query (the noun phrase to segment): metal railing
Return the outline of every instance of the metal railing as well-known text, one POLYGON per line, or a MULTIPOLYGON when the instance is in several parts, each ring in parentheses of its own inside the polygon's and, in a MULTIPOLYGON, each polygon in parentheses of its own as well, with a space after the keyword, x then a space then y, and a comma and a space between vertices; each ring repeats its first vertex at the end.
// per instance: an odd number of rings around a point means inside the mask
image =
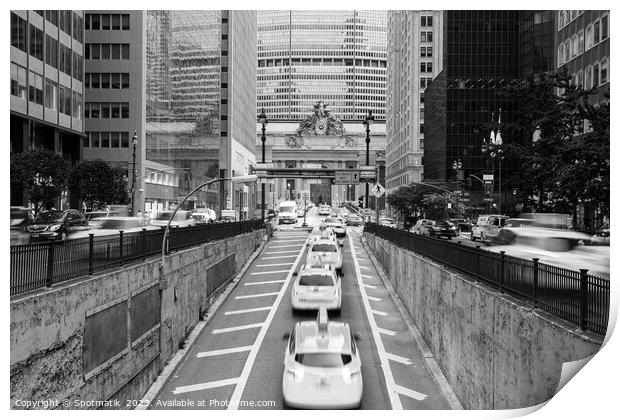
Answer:
MULTIPOLYGON (((161 253, 163 236, 165 228, 160 229, 143 229, 137 232, 125 233, 120 230, 118 235, 95 236, 91 233, 88 238, 72 239, 61 241, 49 241, 24 245, 15 245, 10 247, 10 292, 11 296, 51 286, 58 283, 111 268, 117 267, 161 253)), ((230 223, 221 223, 175 228, 171 229, 167 239, 167 248, 168 252, 249 232, 264 228, 264 221, 252 220, 230 223)))
POLYGON ((372 223, 367 223, 363 231, 386 239, 397 245, 446 265, 513 296, 529 302, 534 306, 587 330, 602 334, 606 333, 609 315, 610 301, 610 280, 592 275, 585 268, 578 271, 542 263, 536 258, 528 260, 506 255, 504 251, 494 252, 475 247, 463 245, 456 241, 449 241, 417 235, 407 231, 387 227, 372 223))

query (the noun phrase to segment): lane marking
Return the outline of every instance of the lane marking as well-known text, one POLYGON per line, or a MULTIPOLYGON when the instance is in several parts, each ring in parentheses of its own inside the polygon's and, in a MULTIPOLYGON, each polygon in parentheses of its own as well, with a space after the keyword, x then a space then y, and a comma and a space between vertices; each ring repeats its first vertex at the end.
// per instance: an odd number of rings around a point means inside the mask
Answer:
POLYGON ((269 254, 271 255, 278 254, 282 254, 295 253, 293 254, 297 255, 298 251, 294 250, 295 251, 279 251, 265 252, 265 254, 269 254))
POLYGON ((257 275, 268 274, 285 273, 289 271, 290 270, 276 270, 278 271, 274 271, 258 272, 254 272, 250 274, 252 275, 257 275))
POLYGON ((401 394, 420 401, 425 400, 427 396, 426 394, 420 393, 416 391, 414 391, 399 385, 395 385, 395 391, 401 394))
POLYGON ((235 298, 236 300, 243 299, 249 299, 258 297, 271 296, 277 295, 281 292, 271 292, 269 293, 265 293, 252 295, 248 295, 236 296, 235 298))
POLYGON ((198 384, 178 387, 173 390, 173 394, 185 393, 190 392, 203 390, 220 387, 237 384, 239 378, 231 378, 228 379, 217 381, 198 384))
POLYGON ((412 363, 410 359, 392 354, 390 353, 386 353, 387 358, 390 360, 396 361, 396 362, 407 365, 411 365, 412 363))
POLYGON ((374 276, 370 275, 362 274, 362 277, 367 278, 374 278, 374 276))
POLYGON ((374 301, 382 301, 382 299, 377 297, 369 296, 367 296, 368 299, 374 301))
POLYGON ((372 285, 368 284, 362 284, 362 286, 368 288, 373 289, 377 289, 377 286, 372 285))
POLYGON ((289 263, 276 263, 266 264, 256 265, 256 267, 271 267, 275 266, 290 265, 293 263, 291 262, 289 263))
POLYGON ((241 347, 231 348, 226 349, 216 350, 196 353, 196 357, 200 358, 205 357, 216 356, 234 353, 249 351, 251 348, 251 346, 245 346, 241 347))
POLYGON ((372 310, 372 313, 376 315, 382 316, 386 316, 389 315, 385 312, 380 311, 376 310, 372 310))
POLYGON ((268 249, 285 248, 291 248, 291 245, 278 245, 274 246, 270 246, 268 249))
POLYGON ((295 257, 296 255, 296 254, 294 255, 284 255, 272 257, 264 257, 260 258, 260 260, 264 260, 281 259, 291 257, 295 257))
POLYGON ((397 334, 395 331, 390 330, 382 328, 378 328, 378 332, 385 335, 394 336, 397 334))
POLYGON ((291 239, 281 240, 277 239, 270 241, 273 243, 277 242, 280 243, 297 242, 303 242, 305 241, 305 237, 304 239, 291 239))
POLYGON ((282 288, 265 320, 251 349, 243 369, 232 395, 229 400, 228 410, 237 410, 246 385, 260 348, 271 323, 285 294, 296 267, 305 251, 305 247, 300 250, 297 258, 293 266, 289 271, 282 288))
POLYGON ((247 286, 249 285, 252 286, 256 285, 273 284, 278 283, 282 283, 286 280, 274 280, 270 281, 266 281, 254 282, 248 282, 243 284, 247 286))
POLYGON ((349 241, 352 249, 353 262, 354 262, 356 278, 360 292, 362 297, 362 301, 376 347, 381 363, 390 402, 392 410, 402 410, 402 404, 395 388, 396 386, 393 376, 380 335, 381 331, 378 327, 374 318, 371 314, 372 309, 367 298, 366 290, 362 282, 361 272, 359 263, 356 258, 355 251, 353 248, 353 241, 352 237, 349 237, 349 241))
POLYGON ((267 311, 271 309, 270 305, 269 307, 263 307, 247 309, 240 310, 228 311, 223 314, 227 315, 230 315, 248 313, 254 312, 267 311))
POLYGON ((223 333, 232 332, 249 329, 258 328, 263 326, 263 323, 257 323, 255 324, 250 324, 239 326, 224 328, 220 329, 216 329, 212 331, 212 334, 219 334, 223 333))
POLYGON ((365 266, 359 265, 359 267, 366 270, 370 270, 370 268, 365 266))

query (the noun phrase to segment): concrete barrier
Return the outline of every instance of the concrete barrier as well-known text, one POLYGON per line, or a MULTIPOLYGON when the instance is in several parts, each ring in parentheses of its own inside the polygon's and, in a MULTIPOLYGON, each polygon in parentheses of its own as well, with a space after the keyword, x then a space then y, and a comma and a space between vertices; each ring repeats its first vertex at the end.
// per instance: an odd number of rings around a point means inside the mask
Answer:
POLYGON ((25 408, 37 401, 45 401, 46 408, 132 408, 153 382, 165 364, 174 354, 209 307, 215 290, 233 278, 260 244, 265 234, 265 229, 175 252, 167 257, 163 272, 165 280, 160 283, 159 262, 157 258, 57 286, 50 289, 11 300, 10 343, 11 407, 25 408), (216 278, 223 272, 227 278, 216 278))
POLYGON ((389 280, 436 359, 459 400, 465 409, 513 409, 534 406, 549 400, 556 391, 560 380, 563 363, 583 359, 596 353, 602 345, 602 337, 583 334, 573 326, 506 295, 470 279, 372 234, 364 233, 365 242, 388 274, 389 280))

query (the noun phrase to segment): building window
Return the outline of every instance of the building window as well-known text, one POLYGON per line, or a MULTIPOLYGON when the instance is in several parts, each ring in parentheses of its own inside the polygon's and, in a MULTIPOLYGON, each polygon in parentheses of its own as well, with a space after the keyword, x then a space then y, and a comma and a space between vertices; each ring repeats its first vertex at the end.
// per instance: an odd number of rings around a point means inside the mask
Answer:
POLYGON ((54 39, 48 35, 46 35, 46 50, 45 52, 46 58, 45 60, 47 64, 55 68, 58 68, 58 41, 54 39))
POLYGON ((83 137, 83 148, 89 148, 90 146, 90 133, 85 133, 85 137, 83 137))
POLYGON ((101 28, 101 18, 99 14, 92 14, 91 17, 91 26, 92 30, 100 30, 101 28))
POLYGON ((110 15, 108 14, 102 14, 101 17, 101 30, 110 30, 110 15))
POLYGON ((59 13, 59 29, 63 30, 66 34, 67 33, 70 37, 72 33, 71 29, 72 25, 72 11, 70 10, 60 10, 59 13))
POLYGON ((599 64, 597 63, 593 65, 592 72, 592 87, 594 88, 598 86, 599 86, 599 64))
POLYGON ((15 13, 11 13, 11 45, 27 53, 26 38, 27 26, 27 22, 15 13))
POLYGON ((423 31, 421 33, 421 42, 426 42, 426 33, 427 32, 423 31))
POLYGON ((592 68, 593 67, 589 66, 585 69, 584 78, 585 76, 584 85, 585 90, 588 90, 592 88, 592 68))
POLYGON ((111 29, 114 30, 120 30, 121 28, 121 15, 119 14, 112 14, 111 17, 111 29))
POLYGON ((120 142, 120 132, 112 132, 110 133, 111 147, 114 148, 119 148, 120 142))
POLYGON ((601 60, 600 67, 600 83, 601 85, 607 83, 609 80, 609 59, 605 58, 601 60))
POLYGON ((600 21, 597 20, 594 24, 594 28, 593 43, 595 46, 600 40, 600 21))
POLYGON ((100 138, 99 134, 101 133, 97 132, 91 132, 90 135, 90 143, 91 147, 96 148, 98 148, 100 144, 99 138, 100 138))
POLYGON ((425 88, 426 86, 426 78, 420 78, 420 88, 425 88))
POLYGON ((121 87, 121 77, 120 73, 112 73, 111 76, 111 88, 114 89, 120 89, 121 87))
POLYGON ((100 135, 100 143, 102 148, 109 148, 110 146, 110 132, 101 132, 100 135))
POLYGON ((121 147, 124 148, 128 148, 129 146, 129 133, 127 132, 121 132, 121 147))
POLYGON ((585 49, 584 36, 584 32, 585 31, 581 30, 578 35, 578 54, 580 54, 584 53, 585 49))
POLYGON ((586 50, 591 49, 594 43, 593 38, 593 25, 589 25, 586 29, 585 35, 585 39, 586 47, 585 45, 586 50))
POLYGON ((98 103, 89 103, 87 107, 88 108, 90 109, 90 118, 96 119, 100 118, 101 113, 100 112, 100 104, 98 103))
POLYGON ((29 72, 29 101, 43 106, 43 80, 42 76, 37 74, 33 72, 29 72))
POLYGON ((129 73, 121 73, 121 88, 124 89, 128 89, 129 87, 129 73))
POLYGON ((76 119, 82 119, 82 95, 79 93, 74 91, 73 93, 72 114, 73 118, 76 119))
POLYGON ((419 132, 420 134, 424 134, 424 124, 420 124, 419 127, 419 132))
POLYGON ((59 112, 67 115, 70 115, 71 109, 71 90, 61 85, 59 87, 59 112))
POLYGON ((32 25, 30 25, 30 50, 29 54, 34 57, 42 61, 43 61, 43 33, 44 32, 32 25))
POLYGON ((102 73, 101 76, 101 89, 109 89, 110 87, 110 78, 111 74, 109 73, 102 73))
POLYGON ((27 83, 26 76, 26 69, 14 63, 11 63, 11 95, 18 97, 21 99, 26 100, 27 83))
POLYGON ((45 13, 46 20, 47 20, 51 23, 56 26, 58 26, 58 10, 47 10, 45 13))
POLYGON ((558 30, 562 28, 566 25, 565 11, 563 10, 559 10, 558 13, 558 30))
POLYGON ((100 103, 101 114, 101 118, 105 119, 109 119, 110 117, 110 103, 100 103))
POLYGON ((122 58, 123 60, 127 60, 130 58, 129 49, 129 44, 122 44, 122 58))
POLYGON ((121 118, 128 119, 129 117, 129 104, 127 103, 122 103, 121 106, 121 118))
POLYGON ((58 94, 58 86, 56 82, 46 79, 45 84, 45 96, 44 94, 45 107, 51 110, 55 111, 57 110, 58 94))
POLYGON ((576 33, 572 38, 571 41, 572 49, 572 53, 571 57, 575 57, 579 55, 580 54, 578 46, 578 37, 576 33))
POLYGON ((116 119, 120 118, 120 107, 121 109, 120 103, 111 103, 110 105, 111 111, 110 118, 116 119))
POLYGON ((78 42, 83 43, 83 29, 82 31, 83 23, 83 18, 74 13, 73 14, 73 33, 75 38, 78 42))
POLYGON ((122 26, 122 30, 129 30, 130 28, 130 15, 128 14, 123 14, 122 16, 121 14, 122 26))
POLYGON ((606 15, 602 17, 601 22, 601 41, 607 39, 609 31, 608 24, 609 17, 610 16, 606 15))
POLYGON ((579 70, 577 73, 577 86, 581 88, 583 88, 584 77, 584 73, 583 70, 579 70))
POLYGON ((74 52, 73 53, 73 77, 80 81, 82 81, 83 80, 82 75, 83 75, 82 68, 82 58, 78 53, 74 52))

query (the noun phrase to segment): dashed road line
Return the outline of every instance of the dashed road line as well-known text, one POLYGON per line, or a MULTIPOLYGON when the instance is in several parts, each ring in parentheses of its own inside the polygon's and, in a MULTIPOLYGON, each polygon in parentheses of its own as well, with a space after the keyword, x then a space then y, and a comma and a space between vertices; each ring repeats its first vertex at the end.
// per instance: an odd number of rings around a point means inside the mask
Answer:
POLYGON ((396 361, 396 362, 407 365, 411 365, 412 363, 410 359, 392 354, 393 353, 386 353, 387 358, 390 360, 396 361))
POLYGON ((293 251, 279 251, 265 252, 265 254, 273 255, 278 254, 285 254, 294 253, 296 256, 299 251, 295 250, 293 251))
POLYGON ((258 294, 250 295, 246 295, 236 296, 235 299, 237 300, 244 299, 248 299, 260 297, 269 296, 274 296, 279 294, 281 292, 271 292, 267 293, 258 294))
POLYGON ((394 336, 397 334, 395 331, 390 330, 378 327, 378 332, 385 335, 394 336))
POLYGON ((249 313, 255 312, 266 311, 270 310, 272 308, 269 306, 267 307, 263 307, 247 309, 231 311, 228 311, 223 314, 227 315, 231 315, 249 313))
POLYGON ((275 271, 257 272, 249 273, 252 275, 273 274, 280 273, 285 273, 289 271, 290 270, 277 270, 275 271))
POLYGON ((369 296, 367 294, 367 298, 372 301, 382 301, 382 299, 377 297, 369 296))
POLYGON ((374 278, 374 276, 370 275, 362 274, 362 277, 367 278, 374 278))
POLYGON ((268 281, 250 282, 244 283, 245 286, 253 286, 269 284, 283 283, 286 280, 270 280, 272 281, 268 281))
POLYGON ((372 289, 377 289, 377 286, 372 285, 368 284, 362 284, 364 287, 372 289))
POLYGON ((372 310, 372 313, 376 315, 382 316, 386 316, 389 315, 385 312, 376 310, 372 310))
POLYGON ((231 378, 223 380, 204 383, 185 386, 178 387, 173 390, 173 394, 185 393, 190 392, 203 390, 220 387, 236 384, 240 378, 231 378))
POLYGON ((426 399, 427 395, 416 391, 414 391, 399 385, 395 385, 395 391, 401 394, 417 400, 421 401, 426 399))
POLYGON ((361 269, 370 270, 370 268, 365 266, 359 265, 359 266, 361 269))
POLYGON ((238 326, 219 329, 214 329, 211 334, 219 334, 223 333, 232 332, 248 329, 259 328, 263 326, 263 323, 257 323, 253 324, 249 324, 238 326))
POLYGON ((296 255, 296 254, 294 255, 285 255, 270 257, 263 257, 259 259, 261 260, 265 260, 280 259, 284 258, 295 257, 296 255))
POLYGON ((252 346, 245 346, 241 347, 231 348, 226 349, 216 350, 196 353, 196 357, 200 358, 207 357, 223 355, 248 351, 251 350, 252 346))
POLYGON ((291 248, 291 245, 278 245, 274 246, 269 246, 268 249, 285 248, 291 248))
POLYGON ((292 262, 288 262, 290 263, 276 263, 266 264, 256 265, 256 267, 270 267, 286 265, 292 265, 292 262))

